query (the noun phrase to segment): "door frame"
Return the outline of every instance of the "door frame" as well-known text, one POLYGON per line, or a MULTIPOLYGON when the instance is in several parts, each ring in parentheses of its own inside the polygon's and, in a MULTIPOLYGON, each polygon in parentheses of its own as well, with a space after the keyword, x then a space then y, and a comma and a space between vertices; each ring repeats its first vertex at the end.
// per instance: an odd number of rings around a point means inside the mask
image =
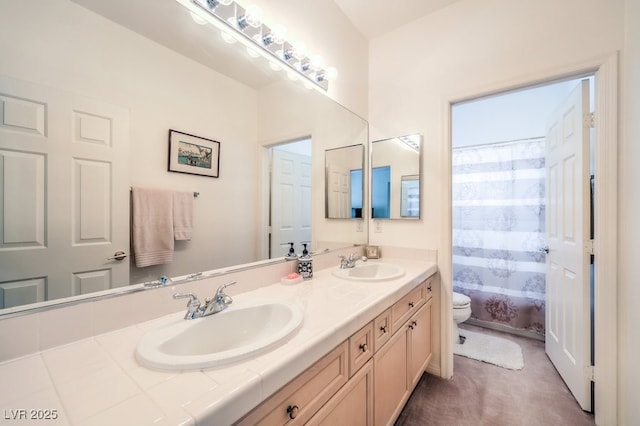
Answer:
POLYGON ((594 347, 596 364, 594 368, 595 386, 594 398, 595 420, 597 424, 617 424, 617 310, 617 194, 618 180, 617 176, 618 118, 618 51, 580 63, 557 67, 553 69, 508 81, 499 82, 470 93, 455 94, 445 97, 442 110, 445 147, 442 160, 444 189, 442 197, 443 209, 441 243, 442 261, 439 265, 441 277, 441 336, 445 336, 441 342, 441 376, 451 378, 453 374, 453 343, 450 338, 452 323, 452 202, 452 134, 451 109, 453 104, 477 98, 589 74, 595 74, 595 172, 596 179, 594 190, 597 195, 594 205, 595 300, 594 347))

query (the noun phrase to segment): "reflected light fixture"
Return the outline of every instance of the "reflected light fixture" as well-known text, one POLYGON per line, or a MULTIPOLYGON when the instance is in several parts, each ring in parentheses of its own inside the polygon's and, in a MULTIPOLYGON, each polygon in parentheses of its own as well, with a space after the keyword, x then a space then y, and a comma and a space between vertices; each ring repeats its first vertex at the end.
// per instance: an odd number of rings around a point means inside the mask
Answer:
POLYGON ((416 152, 420 152, 420 135, 412 135, 408 136, 404 136, 398 137, 398 139, 411 149, 416 152))
POLYGON ((260 8, 254 5, 244 7, 233 0, 176 0, 191 11, 192 17, 199 25, 204 21, 215 25, 223 31, 223 38, 230 43, 237 40, 243 42, 252 56, 262 56, 268 59, 272 69, 286 69, 290 78, 294 76, 306 83, 312 83, 317 88, 328 90, 329 81, 335 79, 337 75, 336 69, 332 67, 326 68, 320 56, 311 57, 307 52, 306 47, 303 43, 291 43, 286 40, 286 29, 280 25, 268 26, 262 22, 262 12, 260 8))

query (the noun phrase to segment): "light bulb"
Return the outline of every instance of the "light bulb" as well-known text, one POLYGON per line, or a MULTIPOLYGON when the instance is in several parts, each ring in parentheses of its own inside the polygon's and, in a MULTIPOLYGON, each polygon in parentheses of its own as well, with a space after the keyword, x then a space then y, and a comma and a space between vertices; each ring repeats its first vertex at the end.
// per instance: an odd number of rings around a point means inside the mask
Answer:
POLYGON ((333 81, 337 79, 338 73, 337 69, 334 67, 328 67, 325 72, 325 79, 329 81, 333 81))
POLYGON ((206 25, 207 23, 207 21, 203 18, 197 14, 191 11, 190 14, 193 21, 199 25, 206 25))
POLYGON ((250 57, 257 58, 261 55, 256 51, 256 50, 251 47, 247 46, 246 50, 250 57))
POLYGON ((245 16, 247 24, 255 28, 259 27, 262 23, 262 11, 257 5, 251 5, 247 7, 245 12, 245 16))
POLYGON ((269 65, 271 69, 275 71, 279 71, 282 70, 282 66, 279 64, 273 61, 269 61, 269 65))
POLYGON ((209 9, 212 10, 216 9, 219 5, 227 5, 231 4, 233 0, 205 0, 205 2, 209 9))
POLYGON ((324 68, 324 61, 321 55, 316 55, 312 58, 311 62, 311 66, 315 69, 320 69, 324 68))
POLYGON ((277 44, 281 44, 284 43, 287 31, 285 27, 279 24, 278 24, 273 27, 271 32, 272 38, 272 42, 277 44))
POLYGON ((297 43, 297 44, 293 46, 293 55, 296 59, 300 60, 304 58, 306 55, 306 51, 307 49, 305 44, 303 43, 297 43))
POLYGON ((222 38, 225 42, 229 44, 233 44, 237 42, 237 39, 225 31, 223 30, 222 29, 221 34, 222 38))

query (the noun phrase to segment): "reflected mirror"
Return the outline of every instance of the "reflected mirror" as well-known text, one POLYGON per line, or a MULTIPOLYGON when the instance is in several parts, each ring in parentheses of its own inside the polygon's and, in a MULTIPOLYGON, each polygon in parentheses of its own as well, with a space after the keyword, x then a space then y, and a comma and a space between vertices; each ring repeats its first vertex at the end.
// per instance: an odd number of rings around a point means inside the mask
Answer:
POLYGON ((373 141, 371 147, 371 218, 376 219, 419 219, 421 204, 420 196, 421 178, 421 169, 422 135, 416 134, 381 140, 373 141))
POLYGON ((289 79, 283 70, 275 70, 262 58, 252 58, 241 44, 225 44, 219 30, 210 25, 199 25, 182 5, 174 0, 154 0, 152 8, 147 0, 59 0, 55 2, 0 2, 0 110, 0 183, 0 315, 31 307, 31 303, 72 297, 90 300, 93 294, 136 288, 129 283, 155 282, 163 275, 171 278, 274 258, 282 259, 287 250, 274 250, 270 257, 270 233, 268 148, 285 142, 311 140, 310 197, 312 251, 366 243, 367 232, 347 229, 324 218, 324 150, 368 142, 367 122, 319 92, 289 79), (130 247, 131 189, 140 187, 194 194, 191 238, 174 242, 171 263, 137 268, 130 247), (219 145, 217 177, 169 172, 169 129, 193 136, 188 142, 208 147, 219 145))
POLYGON ((338 148, 325 151, 325 197, 326 201, 325 212, 326 218, 333 219, 362 219, 364 195, 364 181, 363 177, 364 163, 364 144, 338 148))

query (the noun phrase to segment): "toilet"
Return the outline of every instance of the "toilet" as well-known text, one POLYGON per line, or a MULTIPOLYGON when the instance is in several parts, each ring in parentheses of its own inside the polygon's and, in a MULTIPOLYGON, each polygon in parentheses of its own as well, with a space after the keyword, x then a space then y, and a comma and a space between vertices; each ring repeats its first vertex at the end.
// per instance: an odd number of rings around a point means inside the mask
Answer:
POLYGON ((470 305, 471 299, 467 296, 461 293, 453 292, 453 320, 452 335, 454 344, 464 343, 464 337, 461 342, 459 333, 458 324, 463 322, 470 318, 471 313, 471 309, 470 305))

